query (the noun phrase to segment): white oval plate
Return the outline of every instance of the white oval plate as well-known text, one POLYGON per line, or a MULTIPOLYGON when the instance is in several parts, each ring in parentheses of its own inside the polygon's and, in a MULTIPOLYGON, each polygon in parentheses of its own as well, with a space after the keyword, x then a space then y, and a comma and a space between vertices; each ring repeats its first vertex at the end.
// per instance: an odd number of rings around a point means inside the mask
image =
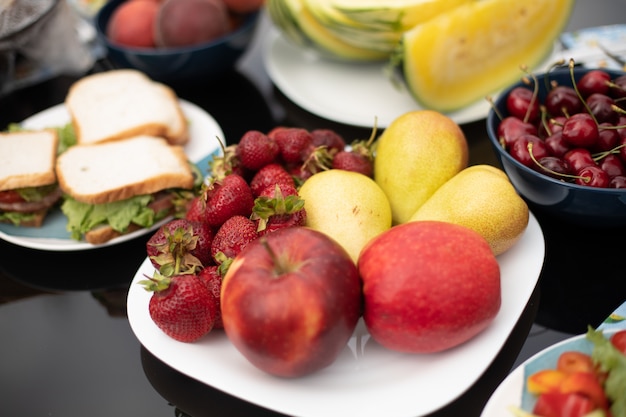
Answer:
MULTIPOLYGON (((385 73, 386 61, 374 63, 351 63, 324 59, 314 52, 294 45, 272 27, 268 34, 264 54, 264 63, 269 76, 279 89, 292 101, 307 111, 333 121, 360 127, 370 128, 375 124, 381 128, 386 127, 401 114, 422 108, 413 98, 404 86, 395 86, 385 73)), ((472 105, 447 115, 460 125, 487 117, 490 106, 487 100, 481 100, 472 105)))
MULTIPOLYGON (((528 376, 541 369, 554 369, 559 355, 564 351, 575 350, 590 354, 593 347, 583 334, 563 340, 540 351, 522 363, 497 387, 485 407, 480 417, 513 417, 512 413, 508 411, 511 407, 523 407, 527 412, 534 406, 535 400, 530 394, 526 394, 525 381, 528 376)), ((626 328, 626 320, 611 322, 608 318, 597 330, 603 330, 605 335, 609 335, 622 329, 626 328)), ((622 317, 626 317, 626 301, 613 313, 622 317)))
POLYGON ((543 234, 535 217, 531 215, 527 230, 516 245, 498 258, 501 268, 502 290, 502 307, 492 324, 475 338, 455 348, 437 354, 417 355, 402 354, 385 349, 372 340, 361 320, 344 351, 331 366, 311 375, 296 379, 281 379, 262 372, 249 363, 233 346, 222 331, 214 331, 196 343, 182 343, 168 337, 150 319, 148 307, 151 294, 137 283, 155 272, 147 257, 136 274, 128 292, 127 311, 130 325, 139 341, 155 356, 180 372, 231 395, 272 410, 294 416, 306 417, 331 416, 373 416, 416 417, 432 412, 451 402, 468 389, 485 371, 503 346, 523 311, 536 285, 544 259, 545 251, 543 234))
MULTIPOLYGON (((67 220, 59 208, 49 212, 40 228, 17 227, 10 224, 0 224, 0 238, 14 244, 28 248, 51 251, 75 251, 95 249, 117 244, 136 238, 156 230, 165 220, 148 229, 142 229, 113 239, 103 244, 95 245, 82 241, 73 240, 66 228, 67 220)), ((202 109, 194 104, 180 99, 181 107, 189 123, 190 139, 184 148, 186 154, 191 161, 197 164, 198 168, 206 175, 209 161, 213 155, 222 151, 216 138, 225 140, 223 132, 215 119, 202 109)), ((24 120, 20 125, 28 129, 38 129, 62 126, 69 122, 70 117, 64 105, 59 104, 34 115, 24 120)))

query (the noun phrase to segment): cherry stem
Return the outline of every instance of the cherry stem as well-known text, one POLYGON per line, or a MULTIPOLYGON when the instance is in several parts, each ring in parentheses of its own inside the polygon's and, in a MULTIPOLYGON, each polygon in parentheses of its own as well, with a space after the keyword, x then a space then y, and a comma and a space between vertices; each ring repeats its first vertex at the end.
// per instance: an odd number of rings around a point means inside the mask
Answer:
POLYGON ((591 177, 579 176, 561 173, 552 170, 542 165, 534 156, 532 152, 533 144, 531 142, 527 144, 527 148, 530 157, 535 164, 540 167, 544 170, 557 176, 560 176, 568 178, 577 179, 581 179, 587 183, 591 180, 591 177))
POLYGON ((530 102, 527 108, 523 122, 527 123, 531 114, 532 109, 534 104, 537 99, 538 93, 538 81, 536 77, 533 73, 528 71, 528 67, 525 65, 520 66, 522 71, 526 74, 530 76, 533 82, 533 94, 530 102))
POLYGON ((569 67, 571 79, 573 87, 573 88, 583 104, 587 111, 594 121, 597 127, 599 124, 597 120, 597 119, 591 110, 587 103, 583 98, 577 86, 577 85, 574 74, 574 69, 575 63, 574 59, 570 58, 569 63, 569 67))

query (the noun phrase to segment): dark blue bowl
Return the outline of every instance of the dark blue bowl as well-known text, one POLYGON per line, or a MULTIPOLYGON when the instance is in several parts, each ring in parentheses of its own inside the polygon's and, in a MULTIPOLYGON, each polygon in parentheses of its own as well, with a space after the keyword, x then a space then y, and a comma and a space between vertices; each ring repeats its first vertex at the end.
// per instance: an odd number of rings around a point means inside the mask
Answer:
POLYGON ((165 48, 136 48, 121 46, 110 42, 106 35, 106 28, 114 9, 127 0, 111 0, 100 9, 95 18, 95 25, 99 38, 107 48, 107 57, 112 63, 121 68, 132 68, 142 71, 155 80, 165 82, 174 82, 183 80, 204 79, 220 75, 232 69, 238 60, 247 48, 253 36, 259 16, 258 12, 246 16, 239 28, 227 35, 214 41, 187 47, 165 48))
MULTIPOLYGON (((598 227, 621 226, 626 225, 626 189, 608 189, 583 186, 554 179, 529 168, 515 160, 499 143, 497 129, 501 119, 492 108, 487 115, 487 127, 488 135, 494 150, 504 170, 517 191, 529 204, 530 210, 538 210, 575 224, 588 227, 598 227)), ((558 69, 549 72, 548 79, 562 85, 572 85, 569 69, 558 69)), ((511 90, 523 84, 520 81, 502 92, 495 101, 495 107, 502 117, 509 116, 506 107, 506 97, 511 90)), ((539 98, 542 102, 548 92, 544 82, 545 74, 536 74, 539 84, 539 98)), ((577 81, 589 68, 575 67, 574 76, 577 81)), ((623 75, 623 71, 607 70, 613 78, 623 75)))

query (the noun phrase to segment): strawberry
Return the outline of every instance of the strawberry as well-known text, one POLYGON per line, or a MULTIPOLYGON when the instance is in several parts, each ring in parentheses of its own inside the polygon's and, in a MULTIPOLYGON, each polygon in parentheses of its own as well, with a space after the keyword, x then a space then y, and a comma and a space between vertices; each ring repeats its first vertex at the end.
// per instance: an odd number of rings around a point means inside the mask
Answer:
POLYGON ((315 129, 310 132, 312 137, 312 145, 317 148, 323 146, 328 149, 331 154, 344 150, 346 145, 345 141, 341 135, 334 131, 330 129, 315 129))
POLYGON ((338 152, 333 158, 332 168, 358 172, 372 178, 374 158, 372 148, 372 147, 376 137, 376 128, 375 126, 370 137, 368 140, 356 140, 351 143, 351 149, 338 152))
POLYGON ((220 300, 222 280, 227 271, 232 259, 228 259, 230 260, 222 262, 219 266, 213 265, 204 268, 198 273, 198 277, 203 281, 213 296, 217 307, 217 314, 214 322, 213 329, 223 329, 223 325, 221 317, 220 300))
POLYGON ((257 232, 261 236, 279 229, 287 227, 300 226, 304 226, 306 221, 306 212, 304 208, 304 200, 299 197, 297 193, 289 195, 284 195, 277 184, 271 196, 262 195, 255 200, 255 204, 251 218, 257 225, 257 232))
POLYGON ((164 275, 172 276, 178 258, 181 267, 186 272, 193 272, 197 268, 209 265, 213 263, 210 251, 211 244, 214 237, 214 232, 207 224, 186 219, 173 219, 162 226, 152 235, 146 244, 146 251, 154 267, 164 275))
POLYGON ((206 198, 206 193, 202 192, 200 194, 192 198, 192 199, 188 204, 187 209, 185 215, 185 219, 192 221, 201 222, 205 222, 206 198))
POLYGON ((312 141, 312 137, 309 131, 305 129, 292 127, 293 128, 283 128, 275 132, 273 136, 280 150, 281 157, 285 163, 302 163, 308 156, 308 152, 310 152, 310 145, 312 141))
POLYGON ((221 179, 215 180, 206 188, 206 201, 205 220, 212 228, 218 228, 227 220, 232 217, 237 215, 246 216, 250 215, 255 200, 250 187, 244 178, 237 174, 230 174, 221 179))
POLYGON ((271 187, 272 190, 277 183, 282 189, 287 189, 291 187, 295 187, 295 183, 293 178, 285 168, 281 164, 275 163, 267 165, 259 170, 253 177, 250 182, 250 187, 254 197, 258 197, 264 189, 271 187))
POLYGON ((223 154, 220 156, 215 156, 210 163, 210 176, 215 179, 221 179, 231 174, 236 174, 246 178, 251 174, 243 165, 237 155, 237 151, 238 145, 230 145, 230 146, 222 148, 223 154))
POLYGON ((373 172, 373 162, 365 156, 356 152, 350 151, 341 151, 336 154, 333 159, 332 166, 333 169, 339 169, 361 173, 362 174, 371 177, 373 172))
POLYGON ((214 296, 204 282, 196 274, 179 274, 168 278, 156 272, 154 277, 138 282, 149 291, 153 291, 149 304, 149 314, 154 323, 167 335, 180 342, 194 342, 210 332, 214 326, 218 311, 214 296))
POLYGON ((264 166, 278 161, 280 150, 277 143, 262 132, 254 130, 249 130, 241 138, 236 149, 236 154, 244 168, 253 171, 257 171, 264 166))
POLYGON ((247 246, 247 244, 256 239, 258 236, 255 223, 247 217, 239 215, 235 215, 224 222, 216 233, 211 246, 211 254, 215 262, 219 265, 224 262, 224 256, 227 258, 233 258, 247 246), (219 255, 221 251, 222 255, 219 255))

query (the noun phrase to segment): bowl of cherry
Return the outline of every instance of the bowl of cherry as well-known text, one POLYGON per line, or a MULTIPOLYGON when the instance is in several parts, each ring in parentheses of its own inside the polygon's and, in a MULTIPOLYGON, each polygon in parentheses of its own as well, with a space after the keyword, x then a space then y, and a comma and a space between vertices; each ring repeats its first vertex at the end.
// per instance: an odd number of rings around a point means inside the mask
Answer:
POLYGON ((626 73, 617 70, 578 67, 571 61, 568 65, 555 67, 547 72, 525 76, 517 83, 504 90, 496 99, 487 117, 488 135, 503 169, 518 192, 527 202, 530 208, 575 224, 588 227, 626 226, 626 109, 626 73))

